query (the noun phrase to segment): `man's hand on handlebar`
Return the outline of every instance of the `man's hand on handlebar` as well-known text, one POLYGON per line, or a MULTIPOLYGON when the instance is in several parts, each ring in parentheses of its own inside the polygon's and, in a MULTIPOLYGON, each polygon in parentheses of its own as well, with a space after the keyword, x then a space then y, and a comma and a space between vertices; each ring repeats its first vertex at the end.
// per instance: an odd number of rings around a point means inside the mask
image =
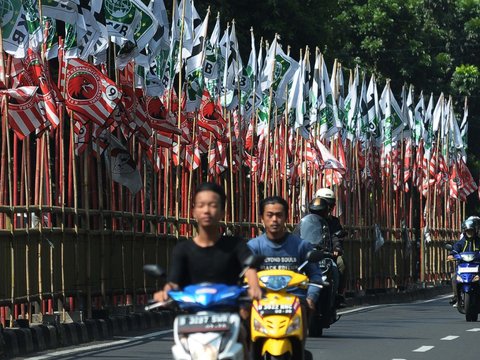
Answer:
POLYGON ((154 300, 158 302, 164 302, 168 300, 169 296, 168 297, 168 292, 171 290, 176 290, 179 288, 177 284, 171 283, 166 283, 163 289, 163 290, 154 293, 154 300))

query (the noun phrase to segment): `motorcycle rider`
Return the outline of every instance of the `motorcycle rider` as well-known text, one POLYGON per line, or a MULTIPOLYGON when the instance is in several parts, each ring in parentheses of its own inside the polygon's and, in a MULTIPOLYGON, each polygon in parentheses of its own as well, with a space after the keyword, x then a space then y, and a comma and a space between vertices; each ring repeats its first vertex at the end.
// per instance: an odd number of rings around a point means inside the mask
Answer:
POLYGON ((337 302, 337 307, 341 307, 345 306, 345 300, 344 296, 346 279, 346 268, 343 256, 343 238, 345 237, 346 233, 341 224, 339 218, 333 215, 333 211, 336 205, 336 198, 334 192, 328 188, 321 188, 316 192, 315 196, 325 200, 329 206, 329 210, 325 220, 327 221, 332 241, 335 244, 333 248, 333 253, 336 258, 335 261, 337 265, 339 273, 338 293, 337 302))
MULTIPOLYGON (((327 220, 330 210, 329 205, 325 199, 316 196, 309 204, 309 213, 301 219, 295 231, 300 237, 313 244, 316 248, 328 251, 335 255, 337 250, 341 249, 338 238, 332 237, 330 231, 327 220)), ((337 294, 340 274, 334 261, 332 265, 333 294, 337 294)), ((335 306, 335 299, 331 299, 332 303, 330 305, 331 307, 335 306)))
MULTIPOLYGON (((223 188, 217 184, 207 182, 199 185, 195 190, 193 209, 193 216, 197 223, 197 235, 191 240, 178 242, 173 249, 170 261, 170 270, 168 274, 168 281, 162 289, 154 294, 154 300, 162 302, 168 300, 168 291, 181 288, 191 284, 197 284, 205 282, 220 283, 231 285, 237 284, 244 265, 251 252, 242 239, 238 237, 221 235, 220 228, 220 220, 224 217, 226 198, 223 188)), ((262 293, 259 283, 256 269, 250 268, 244 273, 249 285, 248 294, 253 299, 261 299, 262 293)), ((239 339, 244 345, 247 350, 246 335, 246 330, 242 327, 239 339)), ((248 351, 245 351, 245 358, 248 358, 248 351)))
MULTIPOLYGON (((461 228, 462 234, 461 232, 460 240, 455 243, 452 250, 448 256, 446 260, 453 260, 455 253, 474 251, 480 251, 480 218, 472 216, 468 218, 462 223, 461 228)), ((456 273, 454 273, 451 280, 453 293, 453 296, 449 303, 455 307, 458 300, 457 288, 456 273)))
MULTIPOLYGON (((263 234, 250 240, 247 245, 255 255, 261 255, 266 256, 263 269, 281 269, 296 270, 306 259, 308 252, 314 249, 312 244, 291 233, 287 232, 285 225, 288 214, 288 204, 284 199, 278 196, 273 196, 263 199, 260 203, 260 213, 265 230, 263 234)), ((304 267, 306 274, 311 282, 322 284, 322 275, 317 263, 310 263, 304 267)), ((310 310, 315 310, 315 304, 319 296, 320 290, 318 287, 310 286, 307 291, 307 296, 306 300, 310 310)))

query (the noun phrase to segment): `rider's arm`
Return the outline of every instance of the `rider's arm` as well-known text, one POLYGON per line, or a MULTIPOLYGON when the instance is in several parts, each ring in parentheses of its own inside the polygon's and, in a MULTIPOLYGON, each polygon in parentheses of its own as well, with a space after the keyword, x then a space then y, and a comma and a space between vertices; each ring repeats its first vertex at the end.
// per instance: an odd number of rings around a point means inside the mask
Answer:
POLYGON ((450 255, 454 255, 453 254, 462 252, 465 245, 465 239, 463 238, 461 239, 455 243, 454 244, 451 252, 450 255))
MULTIPOLYGON (((247 280, 249 286, 248 290, 249 296, 253 299, 261 299, 262 295, 262 290, 261 290, 256 269, 250 268, 245 272, 245 277, 247 280)), ((241 240, 239 240, 236 249, 237 258, 241 264, 244 264, 247 258, 253 254, 257 254, 253 251, 252 251, 250 247, 241 240)))
POLYGON ((187 271, 188 262, 185 256, 186 248, 187 243, 178 243, 174 248, 172 252, 170 269, 168 276, 168 280, 161 291, 156 292, 154 295, 154 300, 159 301, 164 301, 168 300, 168 291, 173 290, 179 289, 179 284, 182 284, 185 278, 185 271, 187 271))
MULTIPOLYGON (((305 272, 308 277, 310 282, 317 283, 322 283, 322 274, 320 269, 317 263, 308 263, 305 267, 305 272)), ((300 248, 300 257, 303 263, 306 259, 309 251, 313 250, 313 245, 305 241, 303 241, 300 248)), ((309 286, 307 292, 307 298, 311 299, 314 302, 316 302, 320 294, 321 289, 315 286, 309 286)))
POLYGON ((248 291, 250 298, 260 300, 262 297, 262 292, 258 279, 258 277, 256 269, 250 268, 246 271, 245 276, 246 278, 249 286, 248 291))

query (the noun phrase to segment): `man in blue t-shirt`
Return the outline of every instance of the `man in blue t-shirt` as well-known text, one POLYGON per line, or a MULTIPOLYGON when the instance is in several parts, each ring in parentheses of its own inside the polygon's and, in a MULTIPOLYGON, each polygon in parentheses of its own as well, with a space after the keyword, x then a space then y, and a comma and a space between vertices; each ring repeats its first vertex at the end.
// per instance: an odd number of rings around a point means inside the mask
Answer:
MULTIPOLYGON (((312 244, 301 239, 301 238, 286 231, 285 225, 288 214, 288 204, 283 198, 276 196, 264 198, 260 203, 260 213, 265 229, 265 233, 251 240, 247 244, 254 254, 266 256, 263 269, 281 269, 296 270, 306 259, 308 252, 314 249, 312 244)), ((303 268, 311 282, 322 283, 322 273, 316 263, 310 263, 303 268)), ((318 298, 320 291, 319 287, 309 286, 307 293, 307 302, 308 306, 311 310, 315 310, 315 304, 318 298)))

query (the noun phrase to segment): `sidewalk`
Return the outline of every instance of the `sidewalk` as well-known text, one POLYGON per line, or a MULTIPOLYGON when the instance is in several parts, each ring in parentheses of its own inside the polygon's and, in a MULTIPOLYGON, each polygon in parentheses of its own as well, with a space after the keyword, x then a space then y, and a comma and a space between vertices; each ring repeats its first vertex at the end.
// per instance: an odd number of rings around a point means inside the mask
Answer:
MULTIPOLYGON (((95 319, 88 319, 82 322, 58 323, 58 322, 30 325, 26 322, 18 321, 15 328, 0 329, 0 359, 9 359, 19 356, 23 356, 37 352, 85 343, 110 339, 114 336, 123 335, 128 332, 137 330, 169 328, 173 323, 173 313, 169 311, 149 312, 145 311, 111 315, 104 314, 103 318, 95 319)), ((390 289, 369 291, 364 294, 357 294, 346 298, 347 307, 404 302, 433 298, 439 295, 451 293, 451 286, 446 284, 438 284, 440 285, 414 288, 403 291, 394 291, 390 289)))

